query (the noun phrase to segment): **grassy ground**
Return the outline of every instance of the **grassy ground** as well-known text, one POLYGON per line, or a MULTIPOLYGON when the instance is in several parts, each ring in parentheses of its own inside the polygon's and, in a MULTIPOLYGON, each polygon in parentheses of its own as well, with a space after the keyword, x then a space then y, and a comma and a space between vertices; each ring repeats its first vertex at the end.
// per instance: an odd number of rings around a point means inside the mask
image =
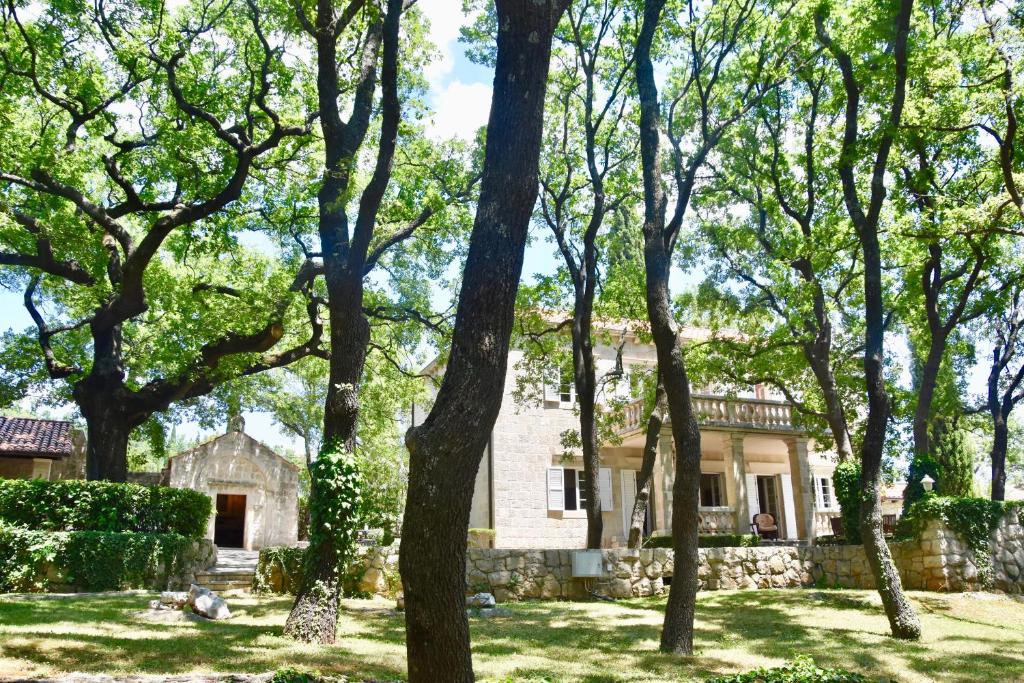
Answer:
MULTIPOLYGON (((881 678, 902 681, 1024 681, 1024 603, 1000 596, 911 593, 925 628, 921 643, 901 643, 886 637, 887 625, 875 593, 862 591, 787 590, 701 593, 697 618, 697 656, 688 661, 656 652, 665 599, 577 603, 555 602, 512 604, 513 616, 493 619, 472 618, 474 661, 480 681, 688 681, 764 665, 775 665, 800 654, 810 654, 819 665, 845 667, 881 678)), ((346 601, 339 642, 335 647, 302 646, 279 636, 291 601, 285 599, 228 598, 235 618, 221 623, 150 623, 135 616, 152 596, 140 593, 57 598, 48 596, 0 596, 0 677, 46 675, 75 671, 117 673, 260 672, 292 664, 361 677, 395 680, 404 678, 403 622, 384 601, 346 601)))

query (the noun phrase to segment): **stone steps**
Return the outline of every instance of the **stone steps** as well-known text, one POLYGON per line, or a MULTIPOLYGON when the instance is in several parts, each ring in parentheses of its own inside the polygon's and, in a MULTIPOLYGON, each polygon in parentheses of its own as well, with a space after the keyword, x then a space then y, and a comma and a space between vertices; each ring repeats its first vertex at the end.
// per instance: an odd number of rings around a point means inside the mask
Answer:
POLYGON ((255 553, 230 549, 218 550, 218 560, 217 565, 195 573, 196 584, 217 592, 222 592, 232 590, 250 592, 255 575, 257 555, 255 553))

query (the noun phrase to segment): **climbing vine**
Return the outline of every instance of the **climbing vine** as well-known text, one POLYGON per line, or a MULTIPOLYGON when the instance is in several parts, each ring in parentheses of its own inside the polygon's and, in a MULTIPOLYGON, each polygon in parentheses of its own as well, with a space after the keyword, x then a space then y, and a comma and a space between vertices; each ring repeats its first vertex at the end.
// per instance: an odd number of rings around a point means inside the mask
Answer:
POLYGON ((850 460, 838 463, 833 474, 833 482, 840 507, 845 541, 849 544, 861 544, 860 514, 862 492, 860 482, 861 468, 860 463, 850 460))
POLYGON ((964 539, 972 552, 979 572, 979 579, 983 587, 990 587, 994 579, 991 558, 990 536, 1008 510, 1016 509, 1019 519, 1024 509, 1018 504, 971 497, 945 497, 934 494, 926 494, 923 498, 910 505, 897 527, 897 537, 904 539, 918 538, 928 520, 940 520, 964 539))

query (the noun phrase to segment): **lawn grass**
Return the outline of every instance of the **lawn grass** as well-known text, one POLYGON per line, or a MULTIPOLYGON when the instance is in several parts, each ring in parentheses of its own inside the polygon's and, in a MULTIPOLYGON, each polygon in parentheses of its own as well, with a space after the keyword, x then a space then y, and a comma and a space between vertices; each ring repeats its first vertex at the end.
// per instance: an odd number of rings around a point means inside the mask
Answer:
MULTIPOLYGON (((920 643, 902 643, 889 638, 876 593, 867 591, 787 590, 779 591, 720 591, 699 594, 695 658, 687 659, 657 653, 664 597, 617 602, 530 602, 512 605, 512 617, 472 619, 474 663, 481 681, 570 681, 597 682, 705 680, 708 676, 781 663, 803 653, 812 656, 819 665, 856 670, 874 677, 904 681, 1024 681, 1024 603, 1004 596, 910 593, 923 621, 924 637, 920 643)), ((289 665, 379 680, 404 680, 403 621, 384 600, 346 600, 339 628, 339 643, 332 647, 301 645, 279 636, 291 601, 286 598, 229 597, 234 619, 212 623, 151 623, 134 616, 151 597, 148 593, 69 596, 0 596, 0 677, 56 675, 70 671, 117 673, 262 672, 289 665)))

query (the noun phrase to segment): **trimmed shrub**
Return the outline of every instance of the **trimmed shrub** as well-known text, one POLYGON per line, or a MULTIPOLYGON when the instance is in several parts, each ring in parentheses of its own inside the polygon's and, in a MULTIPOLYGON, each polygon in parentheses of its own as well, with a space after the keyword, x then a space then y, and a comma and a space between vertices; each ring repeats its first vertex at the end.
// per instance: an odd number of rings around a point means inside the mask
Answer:
POLYGON ((213 504, 207 495, 194 490, 101 481, 68 480, 58 481, 12 479, 0 481, 0 520, 30 529, 49 531, 81 531, 171 533, 194 538, 204 537, 213 504))
POLYGON ((817 667, 810 657, 797 657, 793 661, 781 667, 769 668, 761 668, 743 673, 716 677, 708 680, 707 683, 867 683, 871 680, 861 674, 839 669, 825 669, 817 667))
MULTIPOLYGON (((759 545, 761 537, 749 534, 708 534, 698 536, 698 547, 703 548, 738 547, 754 547, 759 545)), ((662 535, 649 537, 644 544, 644 548, 673 548, 673 537, 669 535, 662 535)))
POLYGON ((27 529, 0 523, 0 592, 33 592, 46 590, 55 575, 63 583, 91 591, 154 587, 180 570, 179 564, 193 541, 179 534, 157 534, 126 532, 50 532, 27 529))

